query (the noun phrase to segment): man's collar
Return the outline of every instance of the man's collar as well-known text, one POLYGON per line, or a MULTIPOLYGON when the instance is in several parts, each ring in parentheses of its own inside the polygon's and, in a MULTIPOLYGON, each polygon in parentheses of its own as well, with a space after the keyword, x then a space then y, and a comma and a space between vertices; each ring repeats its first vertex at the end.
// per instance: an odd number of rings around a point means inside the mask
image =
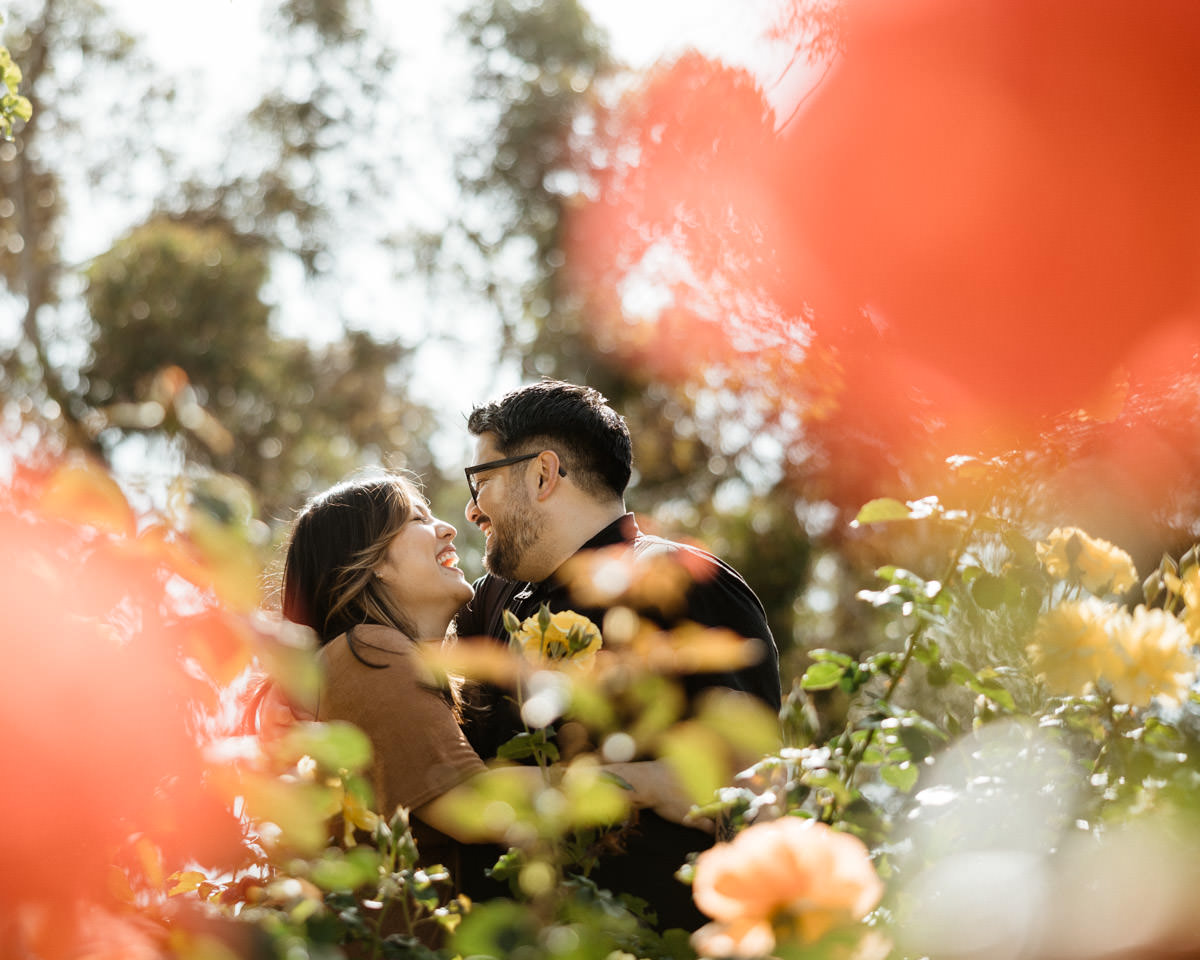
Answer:
POLYGON ((580 547, 580 551, 596 549, 617 544, 632 542, 640 533, 634 513, 625 513, 600 531, 580 547))

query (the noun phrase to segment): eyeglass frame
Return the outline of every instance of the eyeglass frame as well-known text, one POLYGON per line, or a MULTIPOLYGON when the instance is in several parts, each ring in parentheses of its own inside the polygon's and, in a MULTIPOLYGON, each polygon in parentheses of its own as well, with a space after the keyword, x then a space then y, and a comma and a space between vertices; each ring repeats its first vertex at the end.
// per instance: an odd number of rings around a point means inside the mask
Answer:
MULTIPOLYGON (((471 498, 477 509, 480 509, 477 498, 478 489, 473 479, 475 474, 488 470, 495 469, 536 458, 546 451, 539 451, 532 453, 522 454, 474 465, 464 468, 464 472, 471 498)), ((558 475, 565 478, 567 475, 560 463, 558 470, 558 475)))

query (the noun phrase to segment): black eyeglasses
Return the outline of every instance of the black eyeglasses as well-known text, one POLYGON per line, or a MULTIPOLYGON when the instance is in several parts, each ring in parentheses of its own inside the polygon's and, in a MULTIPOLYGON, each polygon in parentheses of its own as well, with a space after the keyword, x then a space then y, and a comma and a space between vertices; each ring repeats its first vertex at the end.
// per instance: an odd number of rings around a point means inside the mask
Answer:
MULTIPOLYGON (((478 509, 479 506, 477 498, 478 487, 474 478, 475 474, 529 460, 538 457, 542 451, 513 456, 467 467, 464 471, 473 502, 478 509)), ((560 464, 558 471, 559 476, 566 477, 566 473, 560 464)))

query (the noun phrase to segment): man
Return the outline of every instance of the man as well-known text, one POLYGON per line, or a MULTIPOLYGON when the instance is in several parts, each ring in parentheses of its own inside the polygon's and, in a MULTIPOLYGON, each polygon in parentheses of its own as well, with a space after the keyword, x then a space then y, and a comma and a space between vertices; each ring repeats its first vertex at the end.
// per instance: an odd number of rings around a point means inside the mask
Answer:
MULTIPOLYGON (((474 599, 458 614, 457 627, 460 638, 487 636, 506 642, 502 616, 507 609, 522 621, 547 603, 552 613, 570 608, 601 624, 606 610, 578 603, 566 581, 563 566, 592 552, 624 545, 632 567, 630 581, 647 580, 668 560, 686 575, 679 604, 650 602, 637 612, 667 628, 686 622, 727 629, 757 646, 754 662, 740 669, 686 675, 681 682, 689 700, 708 687, 724 687, 754 695, 778 712, 780 705, 778 653, 761 603, 735 569, 703 550, 643 534, 622 499, 632 471, 632 445, 627 425, 596 389, 545 379, 473 409, 467 427, 477 439, 473 465, 466 470, 471 493, 465 516, 486 535, 485 575, 476 582, 474 599)), ((642 897, 657 911, 660 927, 696 928, 706 919, 693 906, 689 890, 672 877, 688 853, 708 846, 712 840, 702 833, 643 814, 622 855, 603 860, 592 876, 600 886, 642 897)), ((486 721, 467 730, 474 746, 487 759, 521 727, 504 699, 493 692, 486 721)))

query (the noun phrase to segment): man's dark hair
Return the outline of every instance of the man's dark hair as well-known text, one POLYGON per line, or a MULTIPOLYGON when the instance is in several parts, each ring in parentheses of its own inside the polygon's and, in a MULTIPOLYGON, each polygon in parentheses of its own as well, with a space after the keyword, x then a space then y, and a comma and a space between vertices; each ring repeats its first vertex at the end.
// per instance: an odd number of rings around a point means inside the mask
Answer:
POLYGON ((632 464, 632 444, 628 428, 623 418, 607 404, 606 398, 593 388, 550 379, 545 379, 510 392, 498 400, 475 407, 468 418, 468 428, 472 435, 493 434, 498 451, 506 456, 532 452, 538 446, 554 450, 563 462, 563 467, 575 483, 594 496, 622 496, 631 476, 632 464))

